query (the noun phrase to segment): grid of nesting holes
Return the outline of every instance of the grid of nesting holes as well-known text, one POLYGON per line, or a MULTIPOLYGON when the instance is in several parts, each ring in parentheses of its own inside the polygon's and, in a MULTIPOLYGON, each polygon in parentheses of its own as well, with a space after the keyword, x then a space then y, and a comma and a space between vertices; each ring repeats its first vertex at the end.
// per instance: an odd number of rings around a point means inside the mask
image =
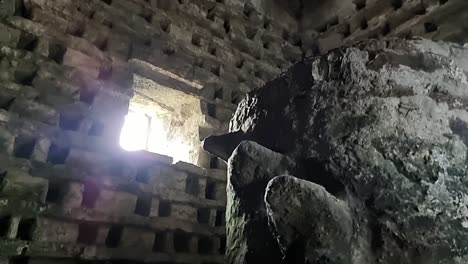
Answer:
MULTIPOLYGON (((26 159, 32 159, 36 149, 41 150, 42 147, 37 137, 26 135, 18 135, 15 139, 13 150, 13 156, 17 158, 26 159)), ((57 165, 65 163, 69 154, 70 150, 69 146, 63 146, 52 143, 48 149, 47 154, 47 162, 51 164, 57 165)))
MULTIPOLYGON (((15 140, 14 155, 19 158, 30 159, 37 143, 37 138, 25 136, 20 136, 15 140)), ((95 243, 99 227, 93 223, 80 223, 79 230, 78 243, 91 244, 95 243)), ((100 190, 94 183, 85 183, 82 203, 82 207, 93 208, 99 194, 100 190)), ((68 156, 69 149, 53 144, 51 144, 48 154, 47 161, 53 164, 63 164, 68 156)), ((21 219, 19 224, 16 238, 23 240, 32 240, 36 219, 21 219)), ((59 124, 62 129, 75 131, 79 129, 80 124, 83 119, 81 116, 74 116, 63 114, 60 117, 59 124)), ((50 203, 59 203, 63 197, 63 183, 55 182, 50 182, 48 191, 46 201, 50 203)), ((110 247, 116 247, 121 238, 123 226, 111 226, 106 239, 106 245, 110 247)), ((149 215, 150 202, 149 195, 140 195, 135 210, 135 214, 149 215)), ((11 216, 7 216, 0 219, 0 236, 6 236, 11 233, 11 216)), ((62 46, 56 46, 52 45, 51 58, 56 62, 61 63, 65 50, 62 46)), ((90 90, 83 88, 80 94, 80 100, 89 104, 93 101, 95 94, 90 90)), ((160 216, 170 215, 170 203, 162 201, 160 206, 159 213, 160 216)), ((182 251, 186 250, 184 235, 176 234, 176 249, 178 248, 182 251)), ((200 241, 201 246, 200 253, 208 253, 211 243, 208 238, 201 238, 200 241)), ((89 131, 90 135, 100 135, 103 129, 101 124, 95 122, 89 131)), ((21 83, 26 84, 30 83, 33 77, 21 79, 21 83)), ((1 106, 4 109, 9 107, 14 100, 10 100, 1 106)), ((78 29, 73 35, 78 36, 84 35, 82 29, 78 29)), ((111 0, 103 0, 107 4, 111 4, 111 0)), ((32 49, 33 44, 24 47, 32 49)), ((149 16, 143 17, 149 22, 149 16)))
POLYGON ((14 222, 19 220, 10 215, 0 216, 0 238, 5 238, 16 239, 24 241, 29 241, 33 240, 34 235, 36 228, 36 218, 20 218, 17 225, 14 222), (15 229, 17 230, 12 230, 15 229))
MULTIPOLYGON (((223 253, 223 242, 225 245, 225 238, 221 237, 220 236, 221 248, 216 249, 213 238, 206 236, 198 236, 181 230, 169 231, 161 231, 163 230, 152 231, 148 230, 148 232, 153 232, 154 236, 152 251, 157 252, 169 253, 173 250, 177 253, 196 253, 191 251, 191 241, 194 239, 198 239, 198 243, 197 254, 209 254, 223 253)), ((88 245, 92 245, 97 243, 98 235, 101 229, 107 232, 104 242, 105 246, 109 248, 119 248, 121 244, 125 226, 121 225, 109 225, 93 223, 79 223, 77 243, 88 245)))
MULTIPOLYGON (((153 231, 154 235, 152 250, 154 252, 170 252, 172 247, 177 253, 190 253, 190 243, 192 239, 198 238, 198 253, 203 254, 214 254, 214 244, 212 238, 204 236, 197 237, 190 233, 185 232, 181 230, 177 230, 173 231, 153 231), (172 234, 172 245, 167 243, 171 243, 171 239, 169 239, 172 234)), ((125 226, 121 225, 108 225, 93 223, 80 223, 79 225, 77 242, 81 244, 90 245, 96 244, 100 229, 104 229, 107 233, 104 243, 107 248, 117 248, 120 246, 125 226)))
MULTIPOLYGON (((189 173, 186 180, 185 188, 185 192, 188 194, 195 196, 199 196, 202 189, 200 186, 200 177, 197 175, 189 173)), ((206 184, 204 192, 204 198, 210 200, 217 200, 219 190, 217 189, 221 187, 222 186, 218 182, 210 178, 206 178, 206 184)))
POLYGON ((220 227, 225 225, 225 216, 226 212, 224 208, 199 208, 197 211, 197 222, 201 224, 206 224, 213 225, 216 227, 220 227), (214 218, 212 218, 213 213, 214 214, 214 218))
MULTIPOLYGON (((432 21, 427 21, 423 24, 425 33, 430 33, 434 32, 438 30, 438 25, 432 21)), ((423 15, 427 13, 427 8, 422 1, 421 3, 414 8, 413 13, 416 16, 423 15)), ((405 0, 391 0, 390 3, 395 11, 401 9, 405 3, 405 0)), ((354 2, 356 11, 359 11, 367 7, 367 0, 356 0, 354 2)), ((343 33, 344 37, 348 37, 351 33, 350 30, 350 26, 347 22, 343 25, 339 25, 345 30, 337 31, 343 33)), ((381 34, 384 36, 388 35, 392 30, 390 23, 386 22, 382 28, 381 34)), ((333 21, 327 24, 323 27, 319 29, 319 32, 324 32, 331 27, 337 24, 337 17, 333 21)), ((368 27, 368 19, 364 16, 361 21, 360 26, 361 30, 366 30, 368 27)), ((439 5, 441 6, 446 4, 449 0, 439 0, 439 5)), ((408 32, 407 35, 412 36, 411 32, 408 32)))

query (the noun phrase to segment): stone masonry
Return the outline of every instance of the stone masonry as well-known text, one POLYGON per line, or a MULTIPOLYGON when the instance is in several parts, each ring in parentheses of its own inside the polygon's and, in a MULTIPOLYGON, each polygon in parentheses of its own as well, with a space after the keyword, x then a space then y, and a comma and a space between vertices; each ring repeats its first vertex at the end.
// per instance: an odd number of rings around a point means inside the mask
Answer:
POLYGON ((293 40, 296 24, 292 17, 285 17, 280 25, 270 17, 274 15, 267 6, 236 1, 87 0, 83 1, 61 0, 1 0, 0 8, 0 177, 0 263, 22 264, 41 263, 109 263, 127 262, 136 263, 223 263, 225 246, 226 170, 213 168, 206 162, 199 167, 183 162, 172 164, 171 157, 145 152, 124 152, 118 145, 119 133, 133 93, 133 74, 137 73, 156 82, 164 81, 199 99, 206 118, 213 124, 209 129, 200 130, 200 140, 206 135, 225 131, 236 105, 249 90, 272 78, 302 56, 302 51, 293 40), (170 73, 163 81, 156 71, 135 66, 134 59, 143 61, 170 73), (181 80, 194 85, 180 86, 181 80))
POLYGON ((315 54, 361 39, 390 35, 421 35, 466 43, 466 30, 440 31, 464 20, 464 15, 457 11, 466 9, 466 0, 425 0, 418 4, 413 1, 320 1, 328 4, 310 6, 302 1, 292 1, 288 4, 265 0, 0 0, 0 264, 154 263, 201 264, 223 263, 226 246, 226 166, 205 152, 193 165, 181 162, 174 164, 172 158, 149 152, 124 152, 118 145, 119 134, 131 100, 135 95, 136 75, 199 99, 203 120, 196 136, 200 141, 209 135, 220 135, 228 131, 229 121, 245 94, 271 80, 293 64, 308 55, 315 54))
POLYGON ((468 42, 468 31, 464 25, 467 18, 468 1, 463 0, 330 0, 326 1, 304 1, 301 13, 300 29, 303 49, 308 55, 316 55, 341 46, 344 44, 349 45, 362 40, 385 37, 398 37, 402 38, 415 36, 419 36, 435 40, 444 40, 458 43, 462 45, 468 42))
POLYGON ((222 158, 232 153, 228 161, 227 212, 227 263, 342 264, 462 264, 468 261, 468 216, 467 147, 468 49, 455 44, 416 38, 411 40, 396 39, 374 40, 333 50, 321 56, 307 59, 293 66, 284 75, 249 93, 239 106, 229 128, 232 133, 209 138, 205 147, 222 158))

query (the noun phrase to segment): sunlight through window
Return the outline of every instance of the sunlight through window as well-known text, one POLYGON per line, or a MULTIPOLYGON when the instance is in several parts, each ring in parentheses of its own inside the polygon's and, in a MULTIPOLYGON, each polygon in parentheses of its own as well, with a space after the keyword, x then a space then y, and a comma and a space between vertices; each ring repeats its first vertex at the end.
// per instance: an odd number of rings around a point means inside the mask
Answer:
POLYGON ((133 151, 145 150, 156 153, 169 156, 173 158, 174 162, 181 161, 189 162, 190 158, 190 146, 183 143, 184 141, 180 137, 168 136, 168 128, 164 126, 163 120, 159 119, 155 116, 149 116, 144 113, 136 111, 130 111, 125 118, 124 125, 121 132, 120 139, 120 145, 124 150, 133 151))
POLYGON ((128 151, 134 151, 143 150, 147 149, 148 143, 149 132, 150 124, 150 119, 147 115, 131 111, 130 110, 125 119, 124 126, 123 126, 120 138, 120 144, 122 148, 128 151))

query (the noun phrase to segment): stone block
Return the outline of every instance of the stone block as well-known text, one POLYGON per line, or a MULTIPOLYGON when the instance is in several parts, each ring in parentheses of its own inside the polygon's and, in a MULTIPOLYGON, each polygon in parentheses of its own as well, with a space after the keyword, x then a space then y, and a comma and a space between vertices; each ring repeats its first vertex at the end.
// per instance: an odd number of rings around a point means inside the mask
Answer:
POLYGON ((12 153, 14 148, 15 136, 13 133, 8 130, 7 130, 5 126, 0 125, 0 153, 9 154, 11 154, 12 153))
POLYGON ((241 51, 247 53, 257 59, 261 59, 263 55, 264 51, 263 49, 263 45, 259 44, 251 40, 238 36, 236 36, 230 33, 230 37, 232 41, 232 44, 241 51))
POLYGON ((320 51, 324 53, 325 52, 332 49, 339 47, 343 44, 343 34, 333 32, 323 36, 320 36, 318 40, 318 44, 320 51))
POLYGON ((167 167, 163 167, 161 166, 149 172, 151 175, 153 190, 154 193, 158 193, 162 191, 169 190, 180 191, 184 193, 186 186, 187 173, 180 171, 167 167))
POLYGON ((88 20, 86 16, 82 11, 81 13, 81 8, 80 6, 80 10, 70 10, 70 13, 65 16, 68 21, 69 19, 68 27, 66 32, 71 35, 81 37, 83 33, 86 26, 88 20))
POLYGON ((200 178, 199 183, 199 185, 200 191, 198 196, 201 198, 204 198, 205 196, 207 181, 207 179, 205 178, 200 178))
POLYGON ((208 176, 208 177, 213 179, 216 180, 224 182, 227 181, 227 175, 226 170, 222 169, 209 169, 211 170, 207 170, 208 176))
POLYGON ((31 8, 39 8, 43 10, 55 10, 53 11, 61 10, 65 10, 68 8, 72 7, 72 2, 74 1, 68 0, 53 0, 49 1, 39 0, 27 0, 25 4, 26 4, 26 7, 31 8))
MULTIPOLYGON (((367 18, 370 18, 382 15, 383 14, 391 12, 395 9, 396 9, 396 5, 394 7, 392 1, 371 0, 366 3, 365 13, 367 18)), ((417 1, 420 2, 422 1, 417 1)))
POLYGON ((3 19, 7 17, 13 16, 18 8, 18 6, 19 0, 0 0, 0 18, 3 19))
POLYGON ((197 175, 197 176, 204 177, 202 176, 206 175, 206 170, 190 163, 185 162, 181 161, 179 161, 173 165, 173 167, 179 170, 185 171, 185 172, 197 175))
POLYGON ((58 113, 52 108, 34 101, 22 99, 20 98, 15 100, 12 106, 10 111, 18 114, 21 116, 36 120, 50 125, 56 125, 58 122, 58 113))
POLYGON ((55 30, 62 32, 66 32, 68 25, 69 21, 59 16, 57 16, 45 11, 38 8, 33 8, 31 12, 31 20, 35 22, 39 22, 41 24, 54 29, 55 30))
POLYGON ((16 170, 12 170, 7 172, 6 176, 3 178, 1 192, 3 196, 8 196, 13 197, 24 200, 33 201, 41 203, 45 202, 48 186, 48 181, 42 178, 34 177, 22 171, 16 170))
POLYGON ((55 104, 65 104, 70 103, 74 100, 78 100, 79 86, 75 85, 69 80, 63 79, 57 76, 59 73, 54 72, 47 68, 43 66, 41 66, 38 71, 36 76, 32 82, 33 87, 39 91, 44 94, 53 95, 51 94, 66 96, 66 98, 57 98, 52 102, 55 104), (52 80, 50 77, 51 75, 55 77, 52 80))
POLYGON ((75 208, 79 208, 82 202, 83 196, 82 198, 83 194, 84 187, 82 183, 76 182, 70 182, 68 185, 68 189, 65 193, 62 202, 62 210, 67 211, 69 211, 75 208))
POLYGON ((166 11, 173 11, 177 9, 178 2, 171 0, 151 0, 153 1, 152 4, 154 7, 155 3, 157 7, 166 11))
POLYGON ((96 202, 95 207, 96 210, 102 212, 112 215, 132 215, 135 209, 137 198, 135 195, 129 193, 107 190, 102 190, 96 202))
POLYGON ((87 40, 94 44, 94 45, 102 50, 106 48, 107 44, 107 39, 109 34, 109 30, 108 28, 96 23, 93 22, 95 21, 88 21, 82 37, 87 40))
POLYGON ((198 253, 199 243, 198 237, 195 236, 191 236, 188 242, 189 252, 193 254, 197 254, 198 253))
POLYGON ((303 53, 300 47, 294 46, 287 42, 285 42, 282 47, 282 49, 285 59, 286 59, 292 62, 298 62, 302 57, 303 53))
POLYGON ((78 225, 75 223, 62 222, 62 221, 39 217, 37 220, 36 225, 36 229, 34 235, 34 239, 41 242, 50 242, 71 243, 75 243, 78 237, 78 225))
POLYGON ((79 51, 69 48, 67 48, 63 58, 63 65, 74 67, 83 72, 86 76, 90 78, 97 79, 100 73, 101 66, 100 62, 79 51))
POLYGON ((197 209, 194 207, 190 205, 184 204, 172 203, 171 217, 182 220, 190 221, 195 222, 197 219, 197 209))
POLYGON ((108 159, 95 153, 72 148, 69 153, 67 160, 67 166, 72 169, 80 170, 83 175, 105 175, 106 172, 104 164, 109 161, 108 159))
POLYGON ((231 34, 234 36, 245 37, 245 29, 244 31, 245 26, 244 21, 239 18, 240 19, 236 19, 234 18, 229 21, 230 34, 231 34))
POLYGON ((92 58, 91 62, 97 64, 95 65, 99 65, 99 62, 107 64, 110 64, 110 59, 97 47, 94 44, 83 38, 71 36, 68 36, 67 42, 67 46, 72 49, 80 52, 88 56, 84 62, 88 62, 89 59, 92 58))
POLYGON ((141 250, 139 249, 147 250, 151 250, 152 248, 155 236, 155 233, 150 230, 147 230, 129 227, 125 227, 123 230, 120 246, 124 248, 131 248, 141 250))
POLYGON ((11 17, 7 18, 7 20, 8 24, 12 26, 21 30, 39 37, 44 35, 46 30, 44 26, 39 23, 30 20, 23 17, 17 16, 13 16, 15 17, 11 17))
POLYGON ((9 230, 4 230, 3 235, 6 238, 10 239, 14 239, 17 237, 18 231, 18 227, 21 220, 21 217, 15 216, 17 217, 6 217, 2 219, 2 225, 8 224, 10 226, 6 227, 1 227, 9 230))
POLYGON ((223 108, 225 107, 219 107, 219 105, 216 109, 216 119, 217 119, 224 123, 229 121, 232 117, 234 113, 231 109, 223 108))
MULTIPOLYGON (((11 47, 16 47, 20 40, 21 35, 20 31, 9 27, 3 24, 0 24, 0 43, 1 45, 5 45, 11 47)), ((0 9, 1 7, 1 1, 0 3, 0 9)), ((1 10, 0 12, 0 17, 1 15, 1 10)))
MULTIPOLYGON (((124 61, 114 57, 111 57, 112 60, 110 65, 111 69, 111 74, 107 80, 114 84, 116 90, 120 92, 129 96, 133 96, 133 91, 134 93, 133 87, 134 83, 133 76, 134 73, 127 61, 124 61)), ((105 87, 108 87, 110 85, 107 83, 105 83, 105 87)))
POLYGON ((128 14, 131 13, 141 13, 144 7, 136 2, 129 1, 123 0, 113 0, 112 2, 112 6, 115 7, 128 14))
POLYGON ((48 152, 50 148, 51 144, 50 140, 47 138, 42 137, 37 139, 31 157, 32 160, 42 162, 46 162, 47 160, 48 152))
POLYGON ((109 230, 110 228, 106 226, 100 226, 98 230, 98 233, 96 239, 96 244, 99 245, 105 245, 107 236, 108 236, 109 230))
POLYGON ((129 97, 115 91, 105 90, 101 90, 95 97, 92 106, 92 110, 98 113, 107 114, 109 117, 113 115, 121 116, 122 118, 126 115, 128 111, 129 101, 129 97))
POLYGON ((151 207, 149 216, 152 217, 158 217, 159 215, 159 199, 155 198, 152 198, 151 207))
POLYGON ((109 35, 107 42, 107 51, 112 55, 124 60, 128 60, 130 54, 131 44, 131 40, 129 36, 122 35, 111 32, 109 35))
POLYGON ((26 85, 29 85, 35 76, 38 70, 37 66, 34 61, 25 59, 23 60, 22 58, 17 60, 12 61, 11 65, 13 66, 14 74, 14 78, 15 82, 26 85))
POLYGON ((191 42, 192 36, 192 34, 190 31, 186 30, 183 28, 172 24, 170 30, 170 36, 176 40, 187 44, 188 46, 191 42))

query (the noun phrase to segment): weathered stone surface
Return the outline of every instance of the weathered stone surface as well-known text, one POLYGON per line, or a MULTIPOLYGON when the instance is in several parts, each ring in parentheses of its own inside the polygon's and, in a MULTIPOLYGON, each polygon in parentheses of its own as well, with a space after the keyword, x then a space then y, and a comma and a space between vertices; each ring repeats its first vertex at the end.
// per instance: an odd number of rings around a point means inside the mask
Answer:
POLYGON ((38 217, 33 237, 35 240, 40 241, 61 242, 66 243, 68 242, 75 243, 78 236, 78 225, 74 223, 68 223, 47 218, 40 217, 39 219, 38 217))
POLYGON ((278 74, 281 67, 287 67, 290 56, 301 56, 300 47, 282 44, 293 40, 280 38, 284 28, 296 30, 294 19, 267 1, 251 6, 242 1, 135 1, 0 0, 0 79, 3 85, 0 90, 0 193, 0 260, 5 256, 12 263, 56 262, 65 263, 91 260, 98 263, 114 262, 120 259, 132 262, 171 263, 223 263, 226 165, 202 151, 199 143, 201 136, 226 131, 236 105, 244 92, 278 74), (183 128, 194 127, 190 134, 191 161, 210 170, 173 164, 172 158, 142 152, 124 153, 118 145, 120 131, 135 87, 142 85, 133 74, 149 77, 156 83, 145 88, 155 90, 158 85, 194 98, 194 104, 180 104, 179 98, 168 93, 149 98, 142 96, 145 102, 157 100, 166 104, 174 102, 168 110, 168 116, 180 111, 185 114, 171 124, 171 133, 177 133, 181 124, 183 128), (158 69, 157 74, 151 70, 145 74, 129 64, 132 59, 140 60, 158 69), (283 14, 288 27, 268 17, 283 14), (186 117, 194 109, 201 113, 191 118, 186 117), (188 250, 177 248, 174 244, 188 244, 188 250), (183 233, 183 242, 175 236, 176 230, 183 233), (166 238, 155 242, 154 233, 166 238), (231 24, 237 36, 230 38, 231 24), (263 45, 262 39, 267 35, 269 41, 263 45))
POLYGON ((281 263, 281 257, 279 248, 273 236, 269 231, 264 202, 265 189, 268 183, 274 176, 288 173, 288 170, 294 166, 288 159, 280 154, 271 151, 253 142, 247 141, 243 141, 234 151, 228 163, 227 209, 226 213, 227 221, 227 259, 228 263, 257 263, 261 262, 270 263, 281 263))
POLYGON ((83 188, 84 188, 82 183, 74 182, 69 183, 69 184, 65 194, 64 195, 62 203, 62 208, 65 212, 76 208, 79 208, 82 202, 83 196, 83 188))
POLYGON ((122 239, 122 247, 127 248, 132 248, 142 250, 146 250, 151 249, 154 239, 154 233, 153 233, 149 230, 144 230, 135 228, 127 227, 123 230, 122 239))
POLYGON ((19 4, 17 3, 20 1, 14 0, 4 0, 0 1, 0 18, 2 18, 2 19, 6 17, 13 16, 18 7, 19 4))
POLYGON ((464 45, 467 41, 467 32, 457 25, 464 19, 464 12, 468 7, 468 2, 461 0, 442 1, 428 0, 419 1, 409 0, 392 1, 380 0, 331 0, 329 1, 313 1, 305 2, 301 9, 302 15, 300 23, 303 32, 299 32, 302 38, 302 49, 318 56, 317 51, 326 51, 341 46, 343 42, 349 44, 371 38, 390 37, 405 37, 418 36, 438 40, 447 40, 464 45), (317 31, 318 34, 310 35, 311 30, 317 31))
MULTIPOLYGON (((231 123, 231 131, 280 153, 293 161, 292 175, 316 183, 311 185, 287 178, 283 186, 274 181, 270 191, 266 198, 271 209, 272 229, 270 235, 274 234, 286 251, 305 257, 293 263, 399 263, 456 263, 467 254, 468 184, 465 180, 466 168, 468 114, 466 107, 468 84, 466 70, 466 50, 456 45, 431 42, 423 39, 404 40, 391 39, 370 41, 351 47, 341 48, 319 57, 308 59, 296 65, 279 78, 252 92, 242 101, 231 123), (284 201, 305 201, 306 197, 318 201, 304 209, 305 214, 316 215, 317 227, 324 226, 331 229, 323 236, 313 239, 321 230, 307 231, 307 225, 301 225, 302 213, 295 216, 294 203, 287 210, 291 212, 290 218, 277 218, 284 210, 284 201), (333 195, 346 203, 353 222, 351 249, 326 242, 343 231, 342 242, 349 238, 349 220, 338 221, 333 210, 337 207, 333 195), (329 209, 329 220, 319 215, 329 209), (294 192, 281 193, 288 185, 294 192), (290 239, 300 234, 309 234, 300 239, 290 239), (317 262, 317 251, 325 258, 317 262), (325 251, 318 251, 321 245, 325 245, 325 251), (340 262, 341 257, 350 257, 340 262), (337 250, 339 254, 328 254, 337 250), (299 229, 291 232, 293 226, 299 229)), ((277 168, 276 162, 265 148, 258 147, 239 152, 246 146, 242 145, 231 156, 229 174, 227 227, 228 231, 228 263, 238 263, 235 258, 254 252, 258 256, 267 252, 248 244, 253 238, 259 244, 258 238, 243 230, 244 223, 252 224, 254 230, 262 229, 266 216, 258 213, 257 224, 241 213, 245 208, 257 212, 263 212, 264 204, 244 194, 262 191, 265 186, 252 183, 253 179, 270 179, 277 175, 271 168, 277 168)))
POLYGON ((342 264, 349 263, 352 251, 351 238, 353 230, 352 216, 348 206, 345 202, 338 199, 329 193, 320 185, 291 176, 279 176, 271 180, 266 189, 265 200, 269 222, 271 226, 276 232, 278 242, 284 255, 285 263, 302 263, 306 259, 312 263, 319 263, 325 259, 330 263, 342 264), (300 246, 304 251, 306 255, 301 255, 300 246))
POLYGON ((180 204, 174 204, 176 203, 172 204, 171 212, 171 216, 177 219, 185 220, 190 221, 195 221, 197 217, 197 210, 193 206, 180 204))
POLYGON ((44 202, 46 197, 48 186, 47 180, 40 178, 33 177, 22 171, 16 170, 10 170, 0 177, 0 193, 5 196, 14 197, 19 200, 21 199, 31 201, 35 201, 40 203, 44 202))
POLYGON ((97 211, 105 212, 109 214, 116 215, 127 215, 132 214, 135 209, 137 197, 133 195, 128 193, 122 192, 117 192, 106 190, 100 191, 100 193, 95 206, 97 211))
MULTIPOLYGON (((199 139, 211 134, 218 135, 226 131, 235 107, 249 90, 275 77, 293 61, 300 59, 306 51, 310 54, 362 38, 391 34, 398 35, 423 34, 432 38, 466 42, 464 27, 452 27, 465 24, 466 0, 389 1, 385 0, 302 1, 238 0, 130 0, 0 0, 0 146, 0 260, 6 257, 11 264, 38 263, 63 263, 89 261, 99 264, 120 261, 143 263, 223 263, 226 165, 200 150, 199 139), (172 133, 190 134, 191 161, 210 170, 173 166, 171 158, 141 152, 124 154, 118 145, 119 136, 134 88, 136 96, 131 101, 134 105, 137 100, 163 102, 168 116, 180 112, 184 114, 170 122, 172 133), (300 28, 295 16, 311 4, 317 11, 301 17, 305 20, 316 20, 300 28), (194 99, 196 103, 186 104, 172 93, 156 93, 160 86, 194 99), (45 230, 40 241, 30 241, 30 231, 36 227, 45 230), (137 89, 143 85, 138 74, 153 81, 143 89, 152 93, 139 94, 137 89), (152 67, 131 67, 131 60, 149 63, 152 67), (300 30, 315 32, 305 39, 300 30), (51 221, 34 223, 38 217, 51 221), (153 241, 154 233, 165 239, 153 241), (182 242, 175 233, 184 232, 182 242), (188 250, 179 244, 188 244, 188 250)), ((343 192, 344 187, 336 187, 318 174, 307 173, 311 169, 300 162, 292 174, 325 186, 329 193, 343 192)), ((215 149, 226 137, 214 139, 214 149, 227 160, 232 152, 249 133, 240 132, 236 138, 227 139, 231 145, 215 149)), ((263 194, 268 179, 286 171, 278 169, 271 172, 258 169, 263 178, 253 200, 263 206, 263 194)), ((268 232, 265 209, 261 207, 261 221, 251 207, 239 213, 262 224, 257 233, 268 232)), ((254 259, 263 251, 249 252, 239 256, 251 262, 262 263, 280 253, 277 246, 266 258, 254 259)), ((287 147, 278 141, 278 148, 267 146, 280 152, 287 147)), ((240 224, 234 234, 241 234, 244 227, 240 224)), ((460 50, 450 48, 449 52, 454 56, 460 50)), ((250 233, 251 224, 246 221, 245 230, 250 233)), ((286 124, 281 130, 284 136, 288 133, 286 124)), ((317 160, 315 169, 324 170, 317 160)))
POLYGON ((207 151, 216 156, 226 161, 227 161, 234 150, 243 140, 248 140, 245 134, 240 131, 239 132, 235 132, 218 136, 210 136, 204 139, 203 144, 203 148, 207 151))

